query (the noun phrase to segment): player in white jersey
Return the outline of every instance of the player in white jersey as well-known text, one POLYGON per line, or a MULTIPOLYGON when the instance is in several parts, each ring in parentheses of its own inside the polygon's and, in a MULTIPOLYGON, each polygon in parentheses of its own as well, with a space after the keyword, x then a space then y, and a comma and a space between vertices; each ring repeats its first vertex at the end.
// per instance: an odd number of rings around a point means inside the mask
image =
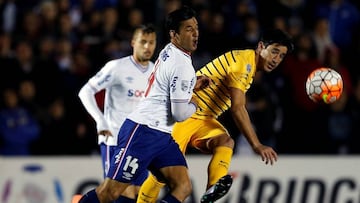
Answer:
POLYGON ((111 158, 110 168, 106 179, 95 189, 88 192, 80 201, 80 203, 106 203, 114 201, 127 187, 136 178, 144 171, 150 170, 157 178, 166 180, 170 187, 170 191, 160 202, 175 203, 183 202, 190 195, 192 188, 185 159, 179 148, 178 144, 174 141, 170 133, 175 122, 184 120, 193 114, 196 109, 196 102, 192 97, 193 89, 203 87, 209 80, 197 80, 191 59, 191 53, 196 50, 199 35, 198 28, 198 23, 195 17, 195 12, 190 8, 185 6, 170 13, 166 20, 166 26, 170 36, 170 43, 161 51, 157 60, 153 71, 149 79, 148 87, 145 93, 145 99, 141 101, 135 111, 130 114, 121 127, 119 134, 119 144, 117 147, 117 154, 111 158))
POLYGON ((184 120, 189 116, 189 112, 194 112, 195 105, 191 105, 187 107, 196 81, 196 77, 193 72, 194 68, 193 69, 190 53, 187 52, 180 49, 170 42, 160 53, 154 69, 154 72, 149 79, 149 85, 147 90, 145 99, 140 104, 133 112, 129 114, 128 118, 137 123, 149 126, 151 128, 159 130, 164 132, 171 133, 173 125, 176 121, 184 120), (172 111, 172 115, 168 113, 172 111), (178 112, 177 108, 181 109, 178 112))
MULTIPOLYGON (((135 29, 131 43, 133 50, 133 54, 122 58, 109 61, 100 70, 97 74, 90 78, 88 82, 82 87, 79 93, 79 97, 85 108, 96 122, 98 135, 98 141, 100 148, 105 178, 109 168, 109 162, 114 153, 115 147, 118 143, 118 133, 121 126, 127 116, 137 105, 139 101, 143 98, 148 79, 155 64, 151 60, 155 51, 156 43, 156 33, 153 25, 142 25, 135 29), (105 89, 104 112, 98 107, 95 97, 95 94, 101 91, 105 89)), ((121 202, 135 202, 137 194, 142 183, 149 173, 145 171, 139 178, 133 181, 131 186, 126 189, 120 198, 121 202)))

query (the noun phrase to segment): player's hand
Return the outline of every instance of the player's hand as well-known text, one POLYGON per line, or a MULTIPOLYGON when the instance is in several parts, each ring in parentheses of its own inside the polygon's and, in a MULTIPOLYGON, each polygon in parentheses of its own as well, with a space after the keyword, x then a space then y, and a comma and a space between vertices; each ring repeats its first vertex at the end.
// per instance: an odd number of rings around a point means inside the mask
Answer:
POLYGON ((98 132, 99 135, 110 136, 112 136, 112 133, 108 130, 102 130, 98 132))
POLYGON ((97 133, 100 135, 104 135, 106 138, 106 142, 108 138, 108 137, 112 136, 112 133, 108 130, 102 130, 97 133))
POLYGON ((210 78, 204 75, 199 75, 201 76, 197 76, 197 80, 195 85, 194 90, 195 91, 202 89, 203 89, 209 86, 212 82, 210 78))
POLYGON ((255 146, 254 151, 261 156, 263 162, 264 160, 265 164, 269 164, 270 163, 272 165, 276 162, 278 157, 277 154, 271 147, 263 145, 260 145, 256 147, 255 146))
POLYGON ((196 106, 197 107, 198 106, 198 102, 196 98, 193 96, 192 95, 191 102, 192 104, 193 102, 196 106))

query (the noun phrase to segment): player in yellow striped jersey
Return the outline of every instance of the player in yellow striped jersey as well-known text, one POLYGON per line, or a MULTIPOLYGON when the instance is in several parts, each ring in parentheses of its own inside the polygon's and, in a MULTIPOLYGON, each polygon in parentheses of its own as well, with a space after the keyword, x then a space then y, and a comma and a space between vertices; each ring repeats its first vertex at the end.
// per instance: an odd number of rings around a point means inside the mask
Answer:
MULTIPOLYGON (((229 109, 237 126, 244 135, 251 146, 254 152, 260 155, 265 164, 273 164, 277 159, 277 154, 272 148, 261 143, 251 123, 246 107, 246 101, 245 94, 251 86, 256 72, 260 71, 271 72, 281 63, 286 55, 293 49, 293 44, 289 36, 285 33, 279 30, 274 30, 264 34, 258 43, 256 49, 238 50, 232 50, 216 58, 197 71, 197 76, 205 75, 211 79, 212 83, 207 88, 194 92, 193 97, 197 99, 198 105, 197 111, 187 120, 175 124, 172 135, 179 145, 184 154, 188 145, 189 144, 203 152, 212 154, 212 158, 208 166, 208 177, 207 190, 201 199, 201 203, 210 203, 214 202, 226 194, 230 188, 232 183, 232 177, 228 175, 228 171, 233 153, 234 141, 225 128, 217 119, 222 113, 229 109)), ((151 176, 142 185, 137 202, 155 202, 159 191, 158 188, 161 183, 156 181, 155 177, 151 176)))

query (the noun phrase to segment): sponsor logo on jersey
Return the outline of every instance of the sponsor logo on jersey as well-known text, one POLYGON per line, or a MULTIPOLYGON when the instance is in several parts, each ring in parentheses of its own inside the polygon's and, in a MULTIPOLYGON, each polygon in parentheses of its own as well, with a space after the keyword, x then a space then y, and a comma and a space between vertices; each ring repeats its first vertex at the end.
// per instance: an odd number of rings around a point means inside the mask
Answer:
POLYGON ((170 87, 172 92, 175 92, 176 90, 176 85, 178 78, 178 76, 175 76, 172 81, 170 87))
POLYGON ((101 71, 99 72, 94 76, 98 78, 102 76, 103 74, 103 72, 101 71))
POLYGON ((163 53, 162 51, 160 58, 163 60, 161 61, 166 61, 166 60, 169 56, 165 50, 163 53))
POLYGON ((119 163, 121 157, 124 151, 124 148, 121 148, 121 149, 117 155, 115 157, 115 164, 119 163))
POLYGON ((129 88, 128 93, 127 95, 130 97, 143 97, 145 92, 144 90, 139 90, 130 89, 129 88))
POLYGON ((153 122, 152 120, 149 124, 150 126, 154 126, 155 127, 159 126, 160 122, 161 121, 155 120, 153 122))
POLYGON ((134 176, 130 173, 128 172, 123 172, 123 178, 128 180, 132 180, 130 179, 134 176))
POLYGON ((129 76, 127 77, 126 78, 126 82, 129 83, 133 83, 134 79, 133 77, 129 76))
POLYGON ((106 75, 103 79, 98 82, 98 86, 100 86, 104 83, 109 81, 111 76, 112 75, 107 74, 109 75, 106 75))
POLYGON ((252 65, 248 64, 246 66, 246 71, 249 72, 251 71, 251 66, 252 65))
POLYGON ((190 82, 190 87, 188 92, 189 94, 192 93, 191 90, 192 87, 194 87, 194 85, 196 77, 193 77, 191 81, 190 82))
POLYGON ((189 89, 189 81, 185 80, 182 80, 181 83, 181 90, 185 92, 186 91, 189 89))

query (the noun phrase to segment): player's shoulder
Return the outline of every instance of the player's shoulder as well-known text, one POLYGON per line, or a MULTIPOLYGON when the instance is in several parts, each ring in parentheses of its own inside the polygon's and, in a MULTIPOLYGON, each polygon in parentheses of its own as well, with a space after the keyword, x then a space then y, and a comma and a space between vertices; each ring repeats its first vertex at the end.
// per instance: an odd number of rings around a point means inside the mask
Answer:
POLYGON ((111 60, 106 63, 106 65, 108 65, 112 66, 120 64, 127 63, 131 62, 131 56, 126 56, 124 57, 123 57, 111 60))
POLYGON ((131 57, 129 56, 128 56, 120 58, 111 60, 105 63, 105 64, 102 69, 107 71, 118 70, 122 68, 120 67, 127 67, 132 64, 131 61, 131 57))
POLYGON ((232 58, 234 62, 241 62, 248 63, 255 60, 255 50, 251 49, 237 49, 235 50, 231 50, 224 54, 226 58, 232 58))
POLYGON ((173 62, 178 63, 179 61, 183 61, 191 59, 189 54, 178 48, 174 45, 170 43, 166 45, 160 53, 159 56, 162 61, 173 62))
POLYGON ((231 54, 237 57, 254 57, 255 55, 255 50, 251 49, 233 49, 235 50, 228 51, 227 54, 231 54))

